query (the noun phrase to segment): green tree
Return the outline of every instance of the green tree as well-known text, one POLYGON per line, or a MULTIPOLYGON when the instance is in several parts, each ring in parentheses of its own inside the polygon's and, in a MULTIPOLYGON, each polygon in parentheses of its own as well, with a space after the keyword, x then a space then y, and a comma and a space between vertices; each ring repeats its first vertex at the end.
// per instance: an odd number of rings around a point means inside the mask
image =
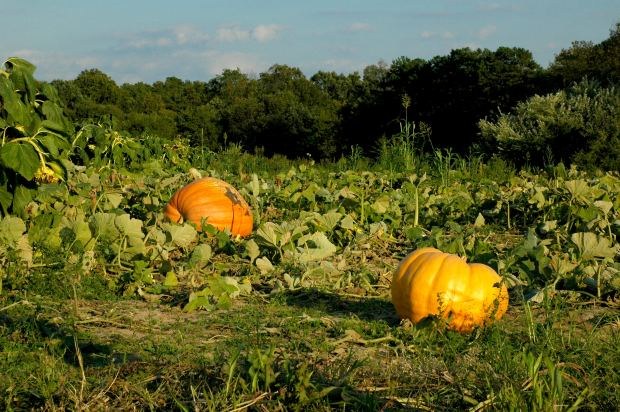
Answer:
POLYGON ((598 44, 587 41, 577 41, 573 42, 570 48, 562 50, 555 58, 554 62, 549 66, 549 74, 555 77, 557 82, 560 87, 567 87, 585 77, 599 81, 602 85, 617 84, 620 80, 620 22, 617 22, 613 31, 611 29, 609 38, 598 44))

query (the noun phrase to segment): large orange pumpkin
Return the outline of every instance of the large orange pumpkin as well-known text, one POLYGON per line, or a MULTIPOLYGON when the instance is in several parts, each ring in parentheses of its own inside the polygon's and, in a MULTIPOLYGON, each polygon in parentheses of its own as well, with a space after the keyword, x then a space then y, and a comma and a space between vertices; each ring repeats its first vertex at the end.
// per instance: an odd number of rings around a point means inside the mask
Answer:
POLYGON ((508 293, 506 288, 501 282, 501 277, 489 266, 477 263, 469 264, 459 256, 442 252, 434 248, 427 247, 416 250, 403 259, 393 276, 391 287, 392 301, 400 318, 407 318, 415 323, 430 316, 438 316, 447 320, 449 328, 461 332, 471 332, 475 326, 482 326, 495 319, 500 319, 508 308, 508 293))
POLYGON ((214 177, 206 177, 191 182, 176 192, 165 207, 164 214, 171 220, 175 222, 190 221, 200 229, 203 221, 221 230, 229 230, 233 235, 246 236, 252 232, 253 226, 253 217, 249 206, 238 191, 228 183, 214 177))

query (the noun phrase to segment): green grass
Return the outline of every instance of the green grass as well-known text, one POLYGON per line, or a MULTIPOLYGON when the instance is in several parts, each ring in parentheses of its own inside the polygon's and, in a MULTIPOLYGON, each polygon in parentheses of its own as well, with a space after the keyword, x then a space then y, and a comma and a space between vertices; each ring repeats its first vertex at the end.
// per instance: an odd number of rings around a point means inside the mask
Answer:
POLYGON ((593 410, 615 410, 620 403, 620 377, 616 366, 620 364, 620 319, 616 307, 576 306, 557 296, 533 307, 514 300, 506 317, 493 326, 468 336, 444 330, 433 322, 414 327, 398 321, 387 297, 361 297, 327 292, 316 289, 305 289, 294 292, 282 292, 270 297, 253 296, 236 301, 230 310, 184 313, 177 306, 130 300, 55 299, 48 296, 22 294, 0 300, 0 390, 3 408, 10 410, 38 409, 47 410, 77 409, 230 410, 247 406, 256 410, 462 410, 473 408, 496 410, 566 410, 573 406, 593 410))

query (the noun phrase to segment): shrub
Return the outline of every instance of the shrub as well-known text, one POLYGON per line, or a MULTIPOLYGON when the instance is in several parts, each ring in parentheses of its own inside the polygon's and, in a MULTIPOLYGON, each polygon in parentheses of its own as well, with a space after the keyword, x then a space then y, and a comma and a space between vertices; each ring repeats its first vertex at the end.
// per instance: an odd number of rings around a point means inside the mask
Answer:
POLYGON ((608 170, 620 170, 620 91, 615 87, 603 88, 591 81, 583 80, 573 85, 570 89, 543 96, 536 96, 518 104, 512 114, 502 114, 496 121, 480 120, 479 125, 483 140, 492 146, 504 157, 519 163, 529 163, 533 165, 540 165, 554 161, 577 164, 587 169, 598 168, 608 170))

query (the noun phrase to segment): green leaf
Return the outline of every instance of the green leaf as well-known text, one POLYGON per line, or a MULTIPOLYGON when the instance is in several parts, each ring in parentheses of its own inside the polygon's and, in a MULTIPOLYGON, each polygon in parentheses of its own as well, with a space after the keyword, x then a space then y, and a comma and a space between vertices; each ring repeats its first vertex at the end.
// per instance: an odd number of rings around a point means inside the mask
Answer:
POLYGON ((337 247, 332 243, 323 232, 317 232, 310 235, 305 235, 300 238, 297 243, 298 256, 297 257, 300 262, 303 263, 322 260, 332 255, 337 251, 337 247))
POLYGON ((164 287, 174 287, 178 286, 179 283, 175 273, 173 271, 169 271, 166 275, 166 277, 163 283, 164 287))
POLYGON ((485 220, 484 216, 480 213, 479 213, 474 222, 474 227, 481 227, 485 225, 485 220))
POLYGON ((374 212, 378 214, 382 214, 386 213, 389 209, 389 208, 391 201, 390 197, 386 195, 383 195, 378 198, 372 203, 371 207, 374 212))
POLYGON ((143 222, 140 220, 135 218, 131 218, 129 214, 124 214, 115 217, 114 221, 115 225, 122 234, 130 238, 135 238, 142 239, 144 236, 142 229, 143 222))
POLYGON ((282 234, 278 225, 272 222, 265 222, 257 229, 256 233, 257 237, 268 245, 278 247, 282 236, 282 234))
POLYGON ((344 229, 349 230, 354 230, 358 227, 357 226, 354 219, 349 215, 345 215, 340 222, 340 226, 344 229))
POLYGON ((31 202, 36 191, 35 189, 31 189, 25 186, 20 185, 15 188, 13 199, 12 209, 13 213, 22 216, 24 215, 26 206, 31 202))
POLYGON ((613 258, 618 251, 619 245, 611 245, 609 239, 601 237, 594 233, 590 232, 579 232, 571 234, 571 239, 578 249, 580 254, 583 259, 600 258, 613 258))
POLYGON ((255 264, 262 274, 267 274, 273 271, 274 267, 268 258, 264 257, 262 257, 255 260, 255 264))
POLYGON ((197 236, 197 231, 192 225, 188 224, 179 225, 175 224, 165 223, 161 225, 165 231, 167 235, 167 241, 175 245, 180 247, 185 248, 189 247, 195 240, 197 236))
POLYGON ((97 212, 91 216, 90 221, 90 225, 92 232, 95 236, 106 240, 113 241, 119 239, 120 233, 114 222, 116 215, 111 213, 107 213, 97 212))
POLYGON ((13 216, 5 216, 0 222, 0 243, 14 247, 22 236, 26 231, 26 226, 24 222, 21 218, 13 216))
POLYGON ((67 150, 71 148, 70 144, 66 140, 59 136, 54 134, 46 134, 39 137, 38 140, 51 156, 55 158, 59 157, 62 149, 67 150))
POLYGON ((193 250, 191 256, 189 260, 189 266, 193 268, 202 268, 208 263, 211 258, 212 254, 212 249, 210 245, 206 244, 198 244, 193 250))
POLYGON ((7 190, 6 186, 0 186, 0 205, 2 214, 4 215, 8 214, 10 208, 13 201, 13 194, 7 190))
POLYGON ((260 255, 260 250, 258 244, 252 239, 251 239, 247 241, 245 245, 245 249, 246 253, 250 259, 250 262, 253 263, 256 258, 260 255))
POLYGON ((40 165, 40 160, 36 150, 31 144, 18 142, 17 143, 9 142, 0 148, 0 160, 2 164, 20 174, 26 179, 30 181, 32 180, 40 165))

